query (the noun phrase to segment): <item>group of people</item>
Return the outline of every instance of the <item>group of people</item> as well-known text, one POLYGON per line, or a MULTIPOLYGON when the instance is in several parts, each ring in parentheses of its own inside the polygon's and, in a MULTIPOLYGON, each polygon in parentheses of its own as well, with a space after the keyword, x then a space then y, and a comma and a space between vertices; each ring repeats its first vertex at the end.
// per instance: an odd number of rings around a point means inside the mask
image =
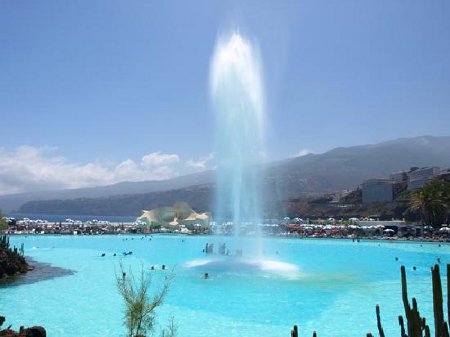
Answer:
MULTIPOLYGON (((218 254, 223 255, 230 255, 230 250, 227 248, 225 243, 220 243, 219 245, 218 254)), ((214 243, 206 243, 206 245, 204 249, 201 251, 207 254, 214 254, 214 243)), ((240 249, 236 249, 235 254, 235 255, 240 257, 244 254, 243 253, 242 249, 238 248, 240 249)))
MULTIPOLYGON (((123 257, 124 256, 131 255, 134 253, 131 251, 127 251, 129 252, 124 251, 126 252, 122 252, 123 257)), ((102 253, 101 256, 101 257, 105 257, 106 255, 106 253, 102 253)), ((113 255, 114 257, 118 255, 116 253, 115 252, 113 255)))
MULTIPOLYGON (((167 266, 163 264, 161 267, 161 270, 166 270, 167 268, 165 267, 167 266)), ((155 270, 156 269, 155 265, 151 265, 150 268, 150 270, 155 270)))

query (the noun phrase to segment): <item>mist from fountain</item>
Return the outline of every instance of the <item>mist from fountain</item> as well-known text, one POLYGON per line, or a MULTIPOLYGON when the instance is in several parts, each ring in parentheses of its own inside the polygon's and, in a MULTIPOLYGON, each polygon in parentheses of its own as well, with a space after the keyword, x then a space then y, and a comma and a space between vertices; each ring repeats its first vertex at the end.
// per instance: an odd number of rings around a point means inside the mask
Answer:
POLYGON ((264 125, 265 120, 264 107, 264 96, 261 61, 257 47, 239 34, 235 32, 228 38, 222 38, 218 40, 211 62, 210 75, 210 91, 216 116, 216 158, 218 162, 216 181, 216 199, 214 217, 215 221, 220 224, 229 221, 233 223, 234 233, 237 237, 241 232, 243 224, 257 225, 261 219, 260 177, 259 164, 263 153, 264 125))
POLYGON ((216 172, 216 194, 214 220, 217 225, 231 224, 234 232, 233 240, 222 238, 216 244, 217 249, 213 248, 214 244, 207 244, 204 251, 210 257, 187 262, 186 267, 205 272, 238 275, 274 275, 294 279, 299 277, 299 267, 266 257, 262 245, 262 237, 258 227, 262 223, 261 174, 260 169, 264 151, 264 141, 265 117, 263 80, 261 59, 256 45, 251 43, 236 31, 226 38, 219 38, 210 65, 210 91, 216 118, 216 148, 215 155, 218 165, 216 172), (240 236, 245 230, 247 236, 250 228, 253 238, 240 236))

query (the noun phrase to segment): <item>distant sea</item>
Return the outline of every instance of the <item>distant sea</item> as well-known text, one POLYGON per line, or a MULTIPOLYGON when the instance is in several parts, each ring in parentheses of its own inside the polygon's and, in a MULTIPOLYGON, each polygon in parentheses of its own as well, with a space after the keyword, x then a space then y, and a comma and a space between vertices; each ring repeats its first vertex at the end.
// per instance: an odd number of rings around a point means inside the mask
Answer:
POLYGON ((107 221, 115 223, 128 222, 134 222, 137 217, 129 216, 110 216, 88 215, 66 215, 44 214, 36 214, 14 213, 6 213, 5 216, 15 218, 16 220, 20 220, 24 218, 28 218, 31 220, 39 220, 37 219, 46 220, 51 223, 58 222, 63 222, 67 219, 78 220, 84 222, 90 221, 95 219, 101 221, 107 221))

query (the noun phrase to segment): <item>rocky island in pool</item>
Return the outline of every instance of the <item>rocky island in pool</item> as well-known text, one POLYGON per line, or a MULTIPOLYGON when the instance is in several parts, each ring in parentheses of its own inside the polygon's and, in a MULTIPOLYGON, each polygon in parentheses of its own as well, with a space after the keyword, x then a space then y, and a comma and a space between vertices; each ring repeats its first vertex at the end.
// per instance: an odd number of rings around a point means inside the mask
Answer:
POLYGON ((10 247, 9 241, 9 237, 5 235, 0 236, 0 280, 3 278, 14 276, 18 274, 23 274, 33 269, 33 267, 28 264, 23 254, 23 244, 20 249, 10 247))

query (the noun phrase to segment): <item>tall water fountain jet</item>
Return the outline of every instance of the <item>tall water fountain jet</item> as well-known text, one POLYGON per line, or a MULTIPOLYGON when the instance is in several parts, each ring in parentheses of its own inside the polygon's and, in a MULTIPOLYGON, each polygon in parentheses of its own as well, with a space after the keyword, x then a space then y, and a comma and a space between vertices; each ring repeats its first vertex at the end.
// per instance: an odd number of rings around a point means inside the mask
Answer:
MULTIPOLYGON (((265 120, 264 105, 264 95, 261 64, 258 49, 238 33, 233 33, 229 38, 218 41, 212 58, 210 72, 210 90, 216 114, 216 158, 218 162, 216 181, 216 205, 214 213, 215 223, 220 224, 232 221, 236 238, 220 238, 218 255, 214 253, 207 258, 194 260, 187 262, 185 267, 211 275, 221 274, 244 275, 248 274, 265 276, 272 275, 296 279, 300 276, 298 267, 281 261, 269 259, 263 255, 261 236, 255 240, 253 238, 239 239, 239 235, 243 229, 243 225, 251 224, 258 235, 258 226, 261 222, 261 193, 260 164, 263 156, 264 124, 265 120), (236 253, 225 248, 225 243, 236 249, 236 253)), ((204 250, 206 254, 218 252, 210 249, 212 245, 207 245, 204 250)))
POLYGON ((263 153, 264 125, 265 116, 264 111, 264 96, 261 61, 256 47, 238 33, 234 33, 227 39, 219 39, 212 58, 210 70, 210 91, 216 115, 216 156, 218 163, 216 186, 216 205, 214 215, 215 221, 220 224, 232 220, 235 234, 239 236, 242 224, 257 224, 260 220, 261 211, 260 174, 258 167, 263 153))

